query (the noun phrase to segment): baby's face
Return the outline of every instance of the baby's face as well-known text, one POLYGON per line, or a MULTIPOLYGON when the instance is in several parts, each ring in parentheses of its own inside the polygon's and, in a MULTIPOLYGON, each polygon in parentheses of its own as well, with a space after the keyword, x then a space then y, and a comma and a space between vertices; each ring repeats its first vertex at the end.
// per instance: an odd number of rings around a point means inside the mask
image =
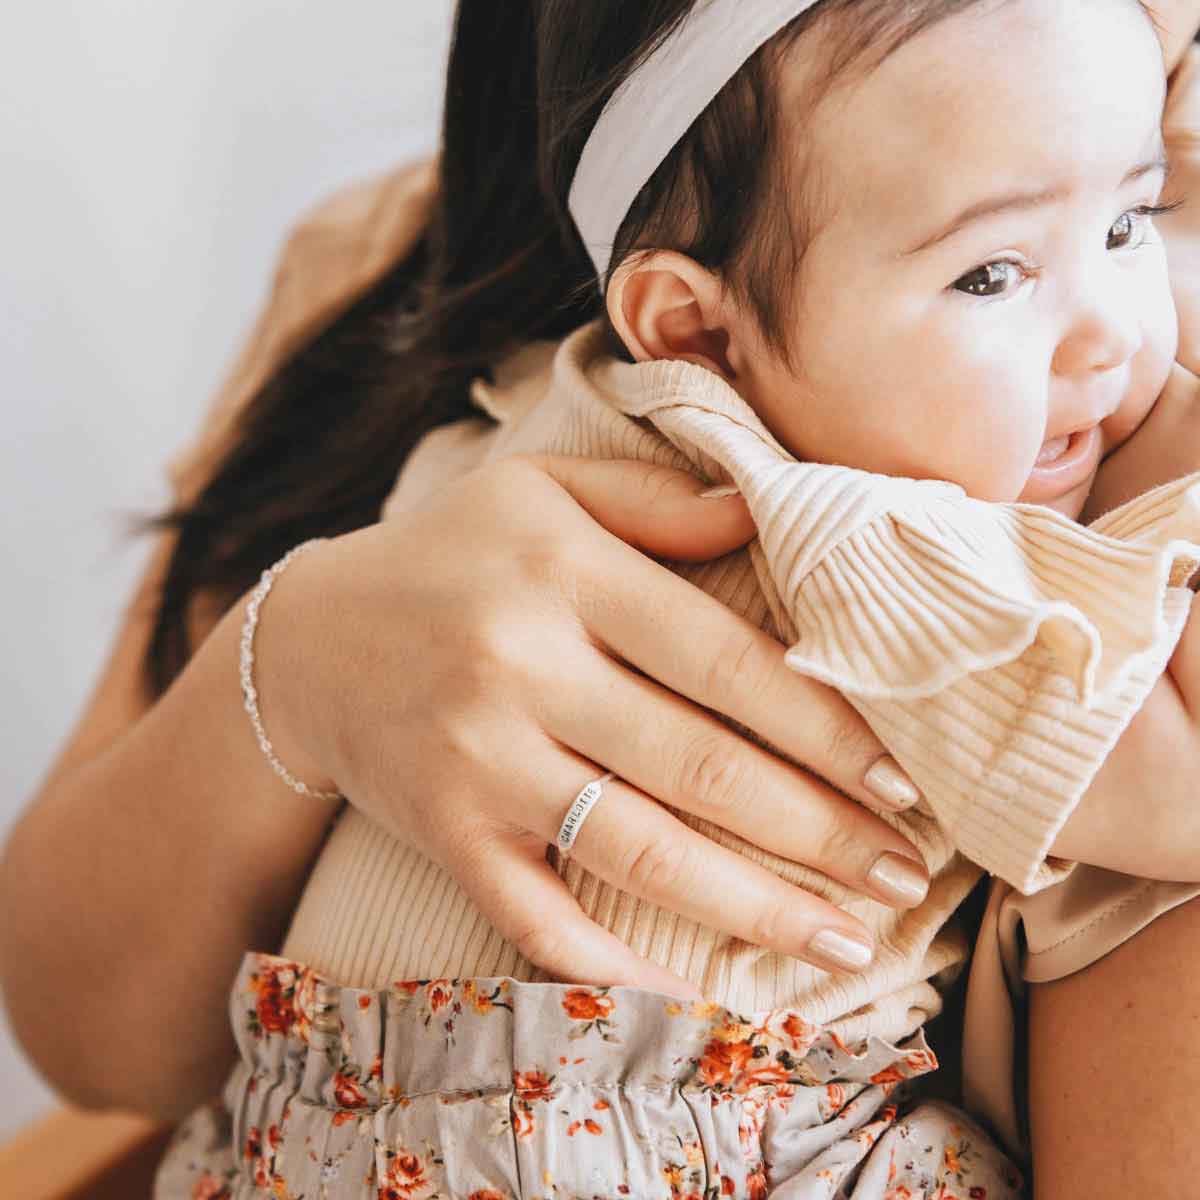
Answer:
MULTIPOLYGON (((1153 29, 1134 0, 1008 0, 976 6, 921 33, 871 74, 829 95, 811 129, 796 135, 807 148, 798 169, 817 170, 819 220, 798 279, 793 354, 798 374, 759 354, 741 389, 779 439, 798 457, 902 476, 950 479, 981 500, 1040 502, 1077 517, 1101 457, 1127 438, 1144 418, 1165 382, 1176 348, 1176 323, 1162 243, 1143 209, 1156 203, 1164 181, 1160 124, 1164 92, 1164 65, 1153 29)), ((806 57, 814 51, 801 40, 786 75, 799 112, 806 57)))

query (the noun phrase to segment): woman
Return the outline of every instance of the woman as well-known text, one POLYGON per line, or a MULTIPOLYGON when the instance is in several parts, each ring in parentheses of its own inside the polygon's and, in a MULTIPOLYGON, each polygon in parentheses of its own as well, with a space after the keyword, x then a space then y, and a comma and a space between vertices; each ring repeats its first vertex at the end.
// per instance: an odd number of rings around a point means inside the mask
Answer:
MULTIPOLYGON (((52 1081, 79 1101, 179 1114, 216 1088, 230 1063, 222 994, 242 948, 276 945, 327 827, 332 809, 282 793, 246 732, 231 671, 237 629, 220 615, 263 566, 311 532, 340 533, 372 521, 408 444, 387 443, 370 424, 369 404, 395 421, 396 377, 375 378, 388 355, 361 340, 374 321, 396 307, 431 253, 454 307, 433 317, 430 341, 442 355, 441 387, 419 413, 425 429, 464 413, 464 383, 494 356, 473 281, 490 270, 513 270, 513 293, 539 314, 543 299, 515 263, 493 262, 485 221, 458 220, 477 240, 422 247, 400 269, 385 275, 409 242, 385 217, 346 238, 336 211, 307 229, 286 258, 276 301, 204 446, 176 473, 183 503, 203 495, 182 529, 187 549, 172 561, 173 534, 163 538, 92 704, 10 844, 5 874, 5 963, 23 962, 29 977, 5 979, 15 1025, 52 1081), (87 972, 92 1010, 120 1015, 103 1041, 72 1037, 61 985, 67 964, 87 972), (189 653, 178 637, 185 617, 198 653, 159 700, 142 694, 137 669, 148 650, 161 688, 189 653), (318 402, 334 383, 360 409, 332 431, 318 402), (58 875, 80 881, 74 900, 38 886, 50 852, 58 875), (167 1042, 165 1015, 185 1011, 188 1035, 167 1042), (257 391, 246 423, 232 430, 221 421, 257 391), (314 305, 301 271, 335 282, 314 305), (158 948, 173 941, 190 949, 186 961, 159 962, 158 948), (320 472, 341 461, 360 486, 320 472), (113 851, 102 865, 88 852, 103 836, 113 851), (239 446, 211 475, 229 433, 239 446), (173 899, 146 913, 145 894, 173 899), (164 844, 174 856, 157 864, 153 849, 164 844), (228 902, 220 914, 209 912, 213 893, 228 902)), ((619 465, 544 464, 554 481, 499 468, 458 486, 395 536, 409 570, 366 595, 354 615, 392 645, 391 672, 373 672, 375 692, 345 708, 361 718, 403 712, 405 720, 377 736, 388 762, 427 768, 429 794, 467 797, 427 851, 457 872, 498 926, 553 974, 569 939, 574 970, 593 981, 675 986, 589 923, 531 869, 530 840, 468 797, 505 772, 505 745, 472 734, 470 745, 438 760, 429 749, 462 743, 487 709, 504 704, 506 721, 567 693, 597 650, 577 632, 587 609, 672 606, 691 643, 738 648, 742 670, 708 679, 686 644, 667 645, 628 617, 620 656, 676 693, 760 731, 768 719, 765 683, 787 690, 770 697, 814 714, 787 751, 856 800, 906 789, 866 729, 836 697, 780 671, 768 640, 613 543, 585 514, 651 554, 705 558, 738 546, 752 531, 736 498, 697 499, 688 480, 619 465), (549 610, 577 660, 558 652, 540 671, 508 648, 530 604, 549 610), (561 505, 563 538, 555 547, 530 547, 520 524, 523 503, 561 505), (449 678, 454 730, 421 728, 419 698, 449 678), (427 634, 419 659, 396 640, 413 628, 427 634), (464 567, 467 563, 475 602, 463 609, 464 567), (460 547, 452 564, 442 550, 447 541, 460 547)), ((655 734, 660 778, 645 788, 652 796, 680 790, 667 764, 686 776, 698 805, 766 798, 813 830, 811 864, 855 883, 895 835, 812 777, 766 757, 728 731, 697 725, 694 709, 670 695, 644 691, 645 711, 634 716, 655 734), (680 763, 680 745, 696 747, 695 758, 680 763)), ((278 681, 324 652, 329 679, 352 670, 331 626, 273 632, 267 623, 260 652, 278 681)), ((426 176, 413 171, 370 196, 377 210, 415 224, 426 176)), ((471 204, 495 220, 509 204, 516 220, 523 198, 489 193, 484 183, 448 188, 446 205, 471 204)), ((303 778, 316 778, 310 742, 283 723, 271 728, 280 756, 303 778)), ((410 833, 415 817, 393 796, 371 817, 410 833)), ((529 336, 556 336, 588 315, 582 308, 559 329, 530 326, 529 336)), ((809 896, 793 899, 830 923, 839 918, 809 896)), ((638 829, 613 853, 637 856, 638 829)), ((696 900, 678 887, 681 911, 696 900)), ((524 830, 519 809, 502 815, 524 830)))

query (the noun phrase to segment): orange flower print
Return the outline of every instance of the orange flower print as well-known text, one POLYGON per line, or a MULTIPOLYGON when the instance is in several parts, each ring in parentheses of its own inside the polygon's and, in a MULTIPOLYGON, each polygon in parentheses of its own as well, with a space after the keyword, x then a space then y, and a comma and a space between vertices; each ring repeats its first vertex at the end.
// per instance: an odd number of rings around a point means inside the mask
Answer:
POLYGON ((492 1005, 491 998, 477 988, 473 979, 467 979, 463 987, 463 996, 466 1003, 473 1005, 477 1012, 484 1014, 490 1011, 492 1005))
POLYGON ((367 1105, 368 1100, 355 1078, 336 1071, 334 1077, 334 1094, 336 1102, 343 1108, 359 1108, 367 1105))
POLYGON ((382 1077, 382 1056, 381 1052, 377 1052, 375 1058, 372 1063, 369 1073, 369 1077, 379 1079, 382 1077))
POLYGON ((957 1148, 951 1145, 947 1145, 944 1149, 944 1164, 947 1171, 954 1174, 959 1174, 962 1170, 957 1148))
POLYGON ((283 1138, 279 1126, 272 1124, 268 1129, 265 1152, 260 1128, 252 1125, 248 1132, 243 1153, 245 1158, 250 1162, 255 1186, 278 1200, 293 1200, 284 1180, 275 1170, 275 1159, 277 1150, 283 1138))
POLYGON ((747 1175, 747 1187, 746 1194, 749 1200, 764 1200, 767 1196, 767 1183, 765 1165, 760 1163, 758 1167, 751 1173, 747 1175))
POLYGON ((260 1127, 251 1126, 247 1133, 243 1155, 248 1160, 252 1160, 261 1156, 262 1150, 262 1139, 260 1127))
POLYGON ((760 1064, 743 1073, 737 1081, 736 1090, 740 1092, 746 1091, 751 1088, 766 1085, 781 1085, 786 1084, 790 1076, 788 1069, 782 1063, 756 1058, 755 1062, 760 1064))
POLYGON ((713 1039, 706 1045, 700 1060, 700 1073, 708 1086, 730 1085, 736 1076, 743 1071, 754 1055, 754 1048, 748 1041, 734 1042, 726 1042, 719 1039, 713 1039))
POLYGON ((532 1109, 524 1105, 516 1105, 512 1113, 512 1130, 515 1136, 520 1139, 526 1139, 532 1135, 536 1127, 536 1120, 532 1109))
POLYGON ((735 1183, 730 1177, 722 1175, 721 1179, 720 1192, 721 1196, 733 1196, 735 1193, 735 1183))
POLYGON ((356 1113, 342 1110, 334 1112, 332 1119, 332 1124, 334 1128, 359 1120, 359 1116, 356 1113))
MULTIPOLYGON (((293 1007, 295 1015, 295 1023, 291 1033, 307 1044, 311 1044, 312 1040, 311 1034, 318 1011, 318 976, 312 969, 305 968, 300 971, 293 995, 293 1007)), ((322 1012, 326 1034, 330 1022, 340 1025, 340 1020, 335 1013, 331 1016, 322 1012)))
POLYGON ((615 1034, 616 1027, 612 1020, 612 1013, 616 1006, 615 1000, 603 989, 598 991, 585 988, 572 988, 566 992, 561 1001, 563 1009, 572 1020, 583 1023, 571 1028, 567 1035, 570 1040, 576 1040, 586 1036, 594 1030, 605 1042, 619 1043, 621 1039, 615 1034))
POLYGON ((909 1077, 898 1064, 893 1064, 870 1076, 870 1083, 883 1085, 899 1083, 909 1077))
POLYGON ((939 1067, 938 1060, 931 1049, 916 1049, 906 1052, 905 1057, 905 1062, 907 1066, 914 1075, 936 1071, 939 1067))
POLYGON ((525 1103, 550 1100, 554 1097, 553 1077, 548 1077, 542 1070, 532 1070, 524 1072, 513 1071, 513 1086, 518 1098, 525 1103))
POLYGON ((846 1094, 844 1086, 839 1083, 829 1083, 826 1087, 826 1098, 831 1115, 840 1111, 846 1103, 846 1094))
POLYGON ((562 1007, 572 1019, 588 1021, 608 1018, 616 1004, 610 996, 595 993, 586 989, 572 989, 565 994, 562 1001, 562 1007))
POLYGON ((586 1118, 583 1122, 584 1127, 587 1132, 593 1135, 601 1135, 603 1131, 602 1125, 590 1118, 586 1118))
POLYGON ((473 1007, 478 1014, 486 1015, 496 1008, 512 1010, 512 1005, 502 998, 507 989, 507 980, 503 980, 489 993, 481 989, 475 980, 468 978, 462 982, 462 995, 464 1003, 473 1007))
POLYGON ((197 1181, 188 1200, 230 1200, 231 1192, 225 1184, 206 1172, 197 1181))
POLYGON ((764 1031, 767 1035, 783 1043, 794 1053, 804 1053, 813 1045, 821 1031, 820 1027, 807 1022, 801 1015, 793 1010, 784 1009, 771 1012, 767 1018, 764 1031))
POLYGON ((427 994, 430 1011, 437 1012, 451 1001, 453 994, 449 981, 445 979, 439 979, 429 983, 427 987, 427 994))
POLYGON ((427 1165, 419 1155, 406 1151, 392 1155, 378 1190, 378 1200, 413 1200, 426 1195, 432 1190, 433 1184, 427 1173, 427 1165))
POLYGON ((257 1019, 258 1033, 289 1033, 296 1018, 294 999, 297 974, 294 964, 276 964, 260 958, 259 970, 250 976, 250 985, 256 996, 254 1015, 257 1019))

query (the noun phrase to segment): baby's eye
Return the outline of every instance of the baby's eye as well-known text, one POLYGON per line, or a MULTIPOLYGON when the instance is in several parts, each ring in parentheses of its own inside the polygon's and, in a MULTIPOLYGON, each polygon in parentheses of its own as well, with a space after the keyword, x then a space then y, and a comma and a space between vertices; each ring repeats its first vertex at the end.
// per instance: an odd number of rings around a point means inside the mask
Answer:
POLYGON ((1123 213, 1109 229, 1107 248, 1111 250, 1139 247, 1145 240, 1152 218, 1170 213, 1182 205, 1182 199, 1167 205, 1142 205, 1123 213))
POLYGON ((1144 237, 1145 221, 1137 219, 1142 215, 1136 210, 1131 210, 1122 214, 1110 228, 1107 239, 1107 249, 1112 250, 1130 248, 1136 244, 1144 237))
POLYGON ((966 294, 983 297, 1000 295, 1009 289, 1006 285, 1020 282, 1021 272, 1017 264, 1001 260, 978 267, 959 278, 953 285, 954 289, 961 291, 966 294))

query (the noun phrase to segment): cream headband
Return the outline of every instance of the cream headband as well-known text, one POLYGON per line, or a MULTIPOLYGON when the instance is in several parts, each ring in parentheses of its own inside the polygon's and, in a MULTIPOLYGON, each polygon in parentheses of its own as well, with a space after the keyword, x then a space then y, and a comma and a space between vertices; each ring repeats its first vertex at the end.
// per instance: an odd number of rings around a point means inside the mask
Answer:
POLYGON ((678 140, 752 54, 790 21, 811 8, 819 0, 699 0, 673 32, 623 81, 606 104, 585 145, 569 192, 568 207, 599 275, 601 291, 616 232, 637 195, 678 140))

